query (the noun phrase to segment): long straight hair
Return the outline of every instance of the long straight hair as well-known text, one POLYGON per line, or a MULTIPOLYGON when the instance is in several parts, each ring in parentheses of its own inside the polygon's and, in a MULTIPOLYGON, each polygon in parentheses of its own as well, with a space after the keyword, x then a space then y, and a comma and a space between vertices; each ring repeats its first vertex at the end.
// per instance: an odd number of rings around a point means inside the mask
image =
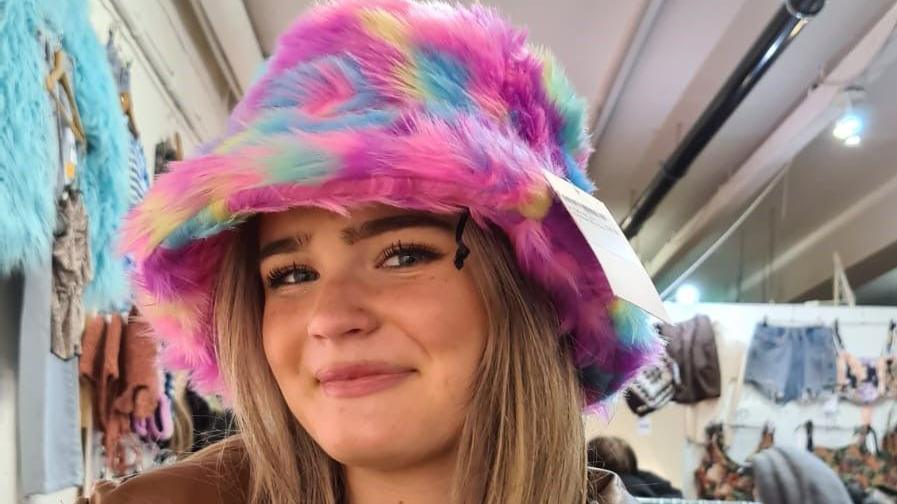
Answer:
MULTIPOLYGON (((499 231, 469 225, 464 235, 473 255, 464 267, 470 267, 486 309, 489 324, 487 340, 460 438, 452 495, 445 500, 454 504, 574 504, 586 501, 586 450, 580 410, 582 397, 566 341, 558 336, 558 319, 547 295, 522 276, 505 235, 499 231)), ((240 436, 222 444, 220 450, 239 444, 248 465, 249 501, 276 504, 343 504, 346 493, 342 467, 322 450, 290 412, 266 360, 261 341, 261 321, 264 298, 257 268, 257 223, 253 220, 243 225, 224 258, 215 295, 214 321, 218 335, 217 352, 224 377, 232 394, 240 436)))

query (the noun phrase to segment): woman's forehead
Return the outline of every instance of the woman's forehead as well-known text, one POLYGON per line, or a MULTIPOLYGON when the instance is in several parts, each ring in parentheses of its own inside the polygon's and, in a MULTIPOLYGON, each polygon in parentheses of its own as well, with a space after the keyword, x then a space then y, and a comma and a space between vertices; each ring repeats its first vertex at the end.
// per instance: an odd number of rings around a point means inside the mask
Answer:
POLYGON ((405 209, 377 204, 350 209, 344 214, 321 208, 311 207, 300 207, 280 212, 259 215, 259 240, 262 245, 267 242, 297 235, 311 235, 318 231, 327 230, 337 230, 342 233, 347 242, 357 241, 369 234, 402 227, 432 227, 453 230, 456 216, 405 209))

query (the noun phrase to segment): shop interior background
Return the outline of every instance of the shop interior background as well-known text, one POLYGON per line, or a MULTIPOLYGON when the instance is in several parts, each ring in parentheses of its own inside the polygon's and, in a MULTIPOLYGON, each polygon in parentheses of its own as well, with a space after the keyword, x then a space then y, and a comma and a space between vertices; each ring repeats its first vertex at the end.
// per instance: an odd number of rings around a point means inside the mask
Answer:
MULTIPOLYGON (((731 456, 741 461, 754 449, 763 423, 775 422, 781 443, 803 444, 798 426, 809 417, 825 417, 834 428, 819 434, 819 442, 838 447, 849 442, 863 412, 852 405, 797 405, 777 406, 737 382, 754 326, 765 319, 790 324, 839 324, 846 345, 854 354, 878 356, 889 323, 897 314, 897 0, 829 0, 792 41, 692 161, 684 175, 630 240, 667 302, 675 322, 706 313, 716 324, 724 397, 737 392, 731 411, 722 412, 723 399, 690 406, 673 404, 640 420, 620 400, 609 422, 597 417, 585 418, 588 435, 620 435, 634 446, 642 466, 661 475, 694 497, 693 474, 702 453, 699 439, 704 423, 723 414, 732 425, 731 456)), ((517 23, 527 25, 534 40, 554 50, 577 91, 588 100, 593 148, 588 170, 599 188, 596 194, 622 223, 767 27, 784 6, 782 0, 489 0, 517 23)), ((111 33, 124 59, 131 65, 133 109, 146 159, 153 160, 156 143, 178 137, 186 154, 220 134, 230 110, 249 87, 284 27, 311 2, 286 0, 88 0, 90 22, 104 45, 111 33)), ((11 313, 20 294, 4 282, 0 288, 0 495, 0 502, 18 501, 19 452, 28 441, 17 436, 18 328, 11 313)), ((77 488, 31 497, 29 502, 71 502, 77 488)), ((889 404, 875 406, 872 423, 884 431, 889 404)))

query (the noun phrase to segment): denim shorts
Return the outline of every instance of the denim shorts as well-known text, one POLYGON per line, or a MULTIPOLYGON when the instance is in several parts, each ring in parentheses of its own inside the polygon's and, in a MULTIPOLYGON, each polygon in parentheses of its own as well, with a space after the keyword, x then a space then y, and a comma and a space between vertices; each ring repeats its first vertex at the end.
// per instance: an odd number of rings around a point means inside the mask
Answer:
POLYGON ((833 329, 823 326, 801 327, 782 327, 760 324, 756 328, 749 349, 745 372, 745 382, 755 386, 768 397, 778 403, 813 399, 834 391, 837 383, 836 368, 837 354, 833 338, 833 329))

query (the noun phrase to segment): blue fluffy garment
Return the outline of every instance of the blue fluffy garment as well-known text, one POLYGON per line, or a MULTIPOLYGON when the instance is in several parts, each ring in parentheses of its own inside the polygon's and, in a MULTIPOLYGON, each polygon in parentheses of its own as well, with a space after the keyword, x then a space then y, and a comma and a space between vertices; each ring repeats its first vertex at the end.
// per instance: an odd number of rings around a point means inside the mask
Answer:
POLYGON ((52 245, 56 209, 54 190, 58 170, 51 104, 44 83, 46 72, 43 49, 36 35, 38 5, 35 0, 0 0, 0 274, 7 274, 13 270, 36 267, 52 245))
POLYGON ((31 262, 50 247, 55 220, 54 185, 58 168, 52 137, 52 108, 44 84, 47 70, 36 32, 47 31, 59 38, 73 65, 72 81, 88 144, 86 156, 80 160, 77 179, 88 214, 91 252, 95 276, 85 291, 85 305, 89 311, 113 311, 123 309, 128 303, 129 291, 122 260, 115 251, 120 223, 127 209, 128 187, 126 121, 121 111, 115 84, 102 46, 89 21, 86 0, 0 0, 0 118, 5 122, 0 143, 0 225, 0 271, 32 266, 31 262))

